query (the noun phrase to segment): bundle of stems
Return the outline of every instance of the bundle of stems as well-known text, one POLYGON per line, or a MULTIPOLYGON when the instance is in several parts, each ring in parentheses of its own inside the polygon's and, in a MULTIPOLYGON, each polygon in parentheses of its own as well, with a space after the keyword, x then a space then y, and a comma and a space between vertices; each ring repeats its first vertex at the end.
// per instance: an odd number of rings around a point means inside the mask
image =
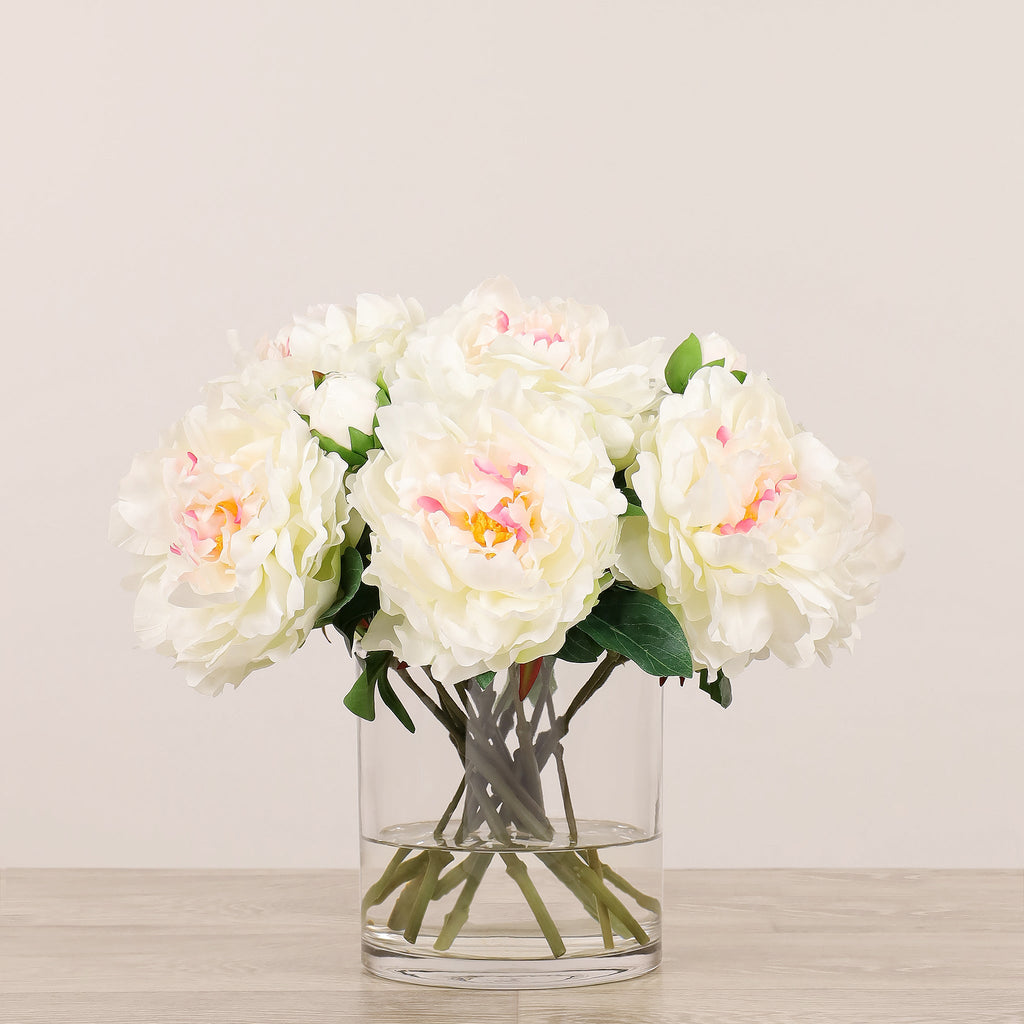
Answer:
POLYGON ((555 713, 554 657, 514 667, 501 694, 470 679, 455 686, 454 696, 424 668, 422 686, 402 663, 392 662, 390 669, 446 730, 463 766, 462 778, 432 833, 437 845, 414 853, 412 847, 399 848, 381 875, 367 890, 362 905, 363 916, 400 890, 388 918, 388 927, 415 944, 430 904, 460 888, 454 906, 445 918, 433 948, 448 951, 468 919, 471 905, 485 874, 497 858, 520 890, 555 958, 566 953, 565 943, 520 853, 528 850, 570 892, 599 924, 605 950, 613 950, 618 940, 647 944, 651 938, 612 887, 649 912, 660 914, 658 899, 644 894, 601 860, 594 847, 577 847, 579 835, 564 758, 563 741, 576 714, 604 684, 624 657, 608 651, 561 715, 555 713), (554 758, 569 844, 550 845, 556 832, 546 811, 541 773, 554 758), (461 804, 462 811, 453 835, 449 835, 451 822, 461 804), (466 853, 456 864, 453 851, 466 853))

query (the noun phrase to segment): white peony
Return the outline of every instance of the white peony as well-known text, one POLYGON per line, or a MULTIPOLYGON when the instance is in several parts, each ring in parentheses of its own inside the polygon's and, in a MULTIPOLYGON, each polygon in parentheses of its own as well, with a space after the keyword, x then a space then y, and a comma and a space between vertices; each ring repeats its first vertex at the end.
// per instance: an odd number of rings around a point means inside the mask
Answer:
POLYGON ((664 339, 656 338, 631 346, 621 328, 612 325, 604 309, 568 300, 523 299, 509 279, 497 278, 484 282, 462 302, 410 333, 405 353, 397 363, 397 376, 426 382, 434 394, 466 399, 512 369, 527 389, 541 391, 577 407, 592 420, 613 461, 620 465, 631 460, 639 417, 657 403, 664 387, 664 368, 670 349, 664 339))
POLYGON ((335 372, 354 373, 374 382, 381 375, 390 380, 395 362, 403 350, 410 330, 425 320, 422 309, 416 301, 365 294, 358 296, 354 309, 332 305, 312 307, 305 316, 296 316, 293 323, 281 329, 275 337, 263 340, 253 352, 242 355, 239 372, 233 377, 215 383, 226 386, 243 397, 265 393, 294 403, 296 393, 310 384, 314 370, 324 374, 335 372))
POLYGON ((379 389, 376 382, 355 373, 328 373, 318 386, 311 382, 294 394, 293 403, 298 411, 308 416, 310 427, 344 447, 351 446, 350 427, 371 435, 378 406, 379 389))
POLYGON ((389 650, 406 663, 431 666, 437 679, 452 682, 559 651, 568 628, 585 617, 597 599, 615 555, 619 516, 626 502, 613 483, 613 468, 600 441, 588 432, 577 409, 524 388, 512 372, 462 402, 441 405, 414 384, 398 382, 392 391, 393 405, 380 409, 378 438, 382 446, 356 474, 351 493, 352 504, 372 530, 372 555, 363 579, 379 588, 381 607, 360 644, 364 650, 389 650))
POLYGON ((342 483, 346 467, 339 456, 324 454, 300 417, 282 400, 266 399, 239 406, 228 392, 211 386, 207 403, 194 407, 170 431, 157 450, 138 455, 123 482, 111 519, 111 539, 137 556, 135 625, 143 646, 174 657, 185 668, 188 682, 202 692, 217 694, 228 684, 236 686, 253 670, 283 659, 302 645, 317 616, 334 599, 344 526, 350 516, 342 483))
POLYGON ((711 332, 700 339, 703 364, 714 362, 720 359, 724 360, 724 368, 730 371, 735 370, 744 371, 748 370, 746 357, 737 350, 729 340, 715 332, 711 332))
POLYGON ((630 480, 648 517, 625 520, 618 570, 640 588, 657 590, 682 623, 698 666, 734 672, 752 660, 774 655, 791 665, 808 665, 817 654, 827 665, 834 646, 848 647, 859 634, 858 621, 874 602, 880 577, 897 566, 902 556, 900 528, 892 519, 875 514, 867 467, 858 460, 840 460, 812 435, 793 426, 783 402, 763 375, 750 375, 742 385, 724 368, 698 370, 683 394, 665 398, 657 421, 640 440, 640 452, 630 480))

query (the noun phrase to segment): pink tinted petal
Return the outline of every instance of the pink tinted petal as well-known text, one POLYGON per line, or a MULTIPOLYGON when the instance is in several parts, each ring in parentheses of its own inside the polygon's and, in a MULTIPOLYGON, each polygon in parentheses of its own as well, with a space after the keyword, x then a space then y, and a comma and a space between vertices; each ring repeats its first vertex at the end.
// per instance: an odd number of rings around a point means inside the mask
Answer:
POLYGON ((177 555, 182 555, 182 551, 180 547, 174 543, 169 546, 169 550, 173 553, 177 555))
POLYGON ((499 503, 489 512, 490 517, 501 525, 515 533, 518 541, 522 542, 528 539, 528 535, 524 529, 514 520, 506 507, 499 503))
POLYGON ((756 520, 752 519, 744 519, 734 527, 734 531, 745 534, 750 532, 756 524, 756 520))
POLYGON ((428 512, 445 511, 443 506, 437 499, 424 495, 419 498, 417 503, 420 508, 428 512))
POLYGON ((724 446, 733 436, 731 432, 723 424, 716 433, 716 439, 724 446))
POLYGON ((186 452, 186 454, 192 465, 188 471, 190 474, 195 471, 198 461, 198 459, 196 455, 190 451, 186 452))
POLYGON ((719 534, 724 536, 728 536, 732 535, 736 532, 736 528, 730 524, 721 524, 715 529, 719 534))
POLYGON ((499 481, 511 490, 515 473, 515 469, 511 470, 511 475, 504 475, 500 471, 490 460, 474 458, 474 465, 480 472, 492 477, 499 481))
POLYGON ((500 333, 504 333, 508 331, 509 325, 509 317, 504 311, 499 310, 497 314, 497 326, 500 333))

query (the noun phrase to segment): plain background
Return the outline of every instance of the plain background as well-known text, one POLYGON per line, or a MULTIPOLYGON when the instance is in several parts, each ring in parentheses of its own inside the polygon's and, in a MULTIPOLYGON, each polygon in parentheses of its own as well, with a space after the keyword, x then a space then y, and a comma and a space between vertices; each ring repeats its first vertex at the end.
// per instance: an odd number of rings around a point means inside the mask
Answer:
POLYGON ((0 866, 351 866, 356 863, 355 724, 340 702, 354 675, 341 647, 314 637, 298 656, 212 701, 192 693, 166 660, 134 648, 125 559, 106 543, 108 511, 131 457, 196 400, 201 383, 229 369, 228 328, 250 345, 317 301, 351 302, 361 290, 415 296, 436 313, 491 274, 508 273, 526 294, 566 295, 603 305, 632 338, 719 330, 771 374, 795 416, 841 454, 863 454, 874 464, 880 507, 903 521, 908 549, 854 655, 804 672, 761 663, 735 679, 735 705, 724 712, 691 686, 665 693, 667 866, 1021 866, 1024 861, 1024 702, 1019 651, 1022 582, 1021 307, 1024 156, 1019 5, 978 2, 734 3, 84 3, 11 5, 0 64, 2 119, 3 456, 0 737, 0 866))

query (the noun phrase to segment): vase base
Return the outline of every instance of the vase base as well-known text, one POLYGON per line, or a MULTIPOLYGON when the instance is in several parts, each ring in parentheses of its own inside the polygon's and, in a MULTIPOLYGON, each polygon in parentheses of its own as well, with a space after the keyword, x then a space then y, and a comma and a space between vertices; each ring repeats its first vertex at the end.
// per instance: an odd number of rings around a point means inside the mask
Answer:
POLYGON ((435 987, 495 990, 521 990, 567 988, 609 983, 628 979, 653 971, 661 963, 661 942, 656 941, 643 946, 616 952, 559 959, 527 960, 443 957, 409 955, 363 943, 362 963, 370 973, 389 980, 435 987))

